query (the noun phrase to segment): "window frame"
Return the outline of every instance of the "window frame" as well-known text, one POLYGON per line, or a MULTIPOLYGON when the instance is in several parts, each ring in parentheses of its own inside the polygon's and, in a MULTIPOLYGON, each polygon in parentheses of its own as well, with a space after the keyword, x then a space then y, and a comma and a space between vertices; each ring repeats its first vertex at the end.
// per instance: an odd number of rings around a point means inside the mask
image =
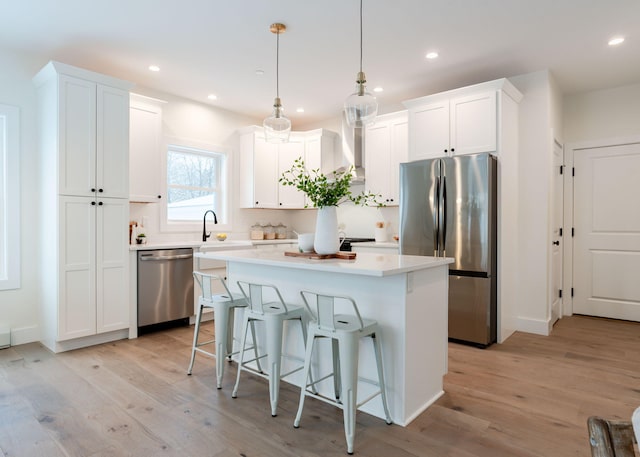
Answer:
POLYGON ((0 146, 0 213, 0 273, 0 290, 20 289, 21 285, 21 257, 20 248, 21 244, 20 227, 21 218, 20 209, 20 143, 19 139, 20 133, 20 112, 18 107, 0 104, 0 116, 3 120, 0 124, 4 131, 0 139, 4 137, 4 142, 0 146))
MULTIPOLYGON (((214 209, 219 220, 227 223, 219 223, 215 226, 217 231, 222 232, 231 231, 230 190, 230 173, 232 169, 232 156, 228 147, 188 139, 172 137, 165 137, 163 143, 162 166, 162 191, 165 196, 160 207, 160 231, 172 233, 202 231, 203 227, 203 221, 188 221, 174 222, 168 220, 169 188, 168 186, 167 165, 168 152, 170 148, 181 149, 186 151, 193 150, 197 153, 208 153, 223 155, 220 173, 220 187, 222 194, 221 200, 223 205, 223 210, 214 209)), ((212 232, 213 222, 208 220, 207 230, 212 232)))

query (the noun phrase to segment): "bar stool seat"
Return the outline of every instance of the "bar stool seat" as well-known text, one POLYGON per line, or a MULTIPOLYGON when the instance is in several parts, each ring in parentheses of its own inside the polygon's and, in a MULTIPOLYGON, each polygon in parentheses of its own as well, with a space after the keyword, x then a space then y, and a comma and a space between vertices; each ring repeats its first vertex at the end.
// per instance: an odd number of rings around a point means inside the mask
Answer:
POLYGON ((302 365, 288 373, 282 374, 281 367, 284 321, 300 321, 303 345, 307 338, 306 327, 306 312, 304 306, 289 304, 285 303, 277 287, 267 284, 260 284, 238 281, 238 285, 248 304, 244 311, 241 342, 241 347, 235 387, 231 396, 236 399, 242 370, 249 371, 260 376, 268 378, 271 412, 274 418, 277 414, 277 407, 279 396, 280 379, 303 369, 302 365), (260 356, 256 355, 254 359, 244 360, 244 348, 246 340, 248 326, 259 321, 264 322, 266 326, 265 336, 266 340, 266 353, 260 356), (267 357, 268 375, 264 374, 260 368, 259 361, 267 357), (265 300, 264 291, 268 291, 276 300, 265 300), (258 371, 246 365, 254 361, 258 363, 258 371))
MULTIPOLYGON (((198 300, 198 306, 196 316, 191 358, 187 373, 191 376, 197 351, 216 359, 216 374, 217 388, 221 390, 224 371, 224 358, 231 360, 231 356, 240 351, 233 352, 233 327, 234 309, 248 306, 243 294, 230 292, 226 283, 221 276, 195 271, 193 275, 201 290, 201 294, 198 300), (214 310, 214 339, 202 342, 198 342, 203 311, 206 307, 214 310), (224 292, 220 294, 213 294, 213 285, 217 282, 223 286, 224 292), (215 353, 202 349, 202 346, 214 344, 215 353)), ((252 332, 255 351, 255 336, 252 332)))
POLYGON ((305 380, 310 379, 310 384, 302 385, 298 410, 294 423, 295 428, 299 428, 305 397, 309 396, 319 399, 342 409, 348 454, 353 454, 355 431, 356 409, 380 394, 387 424, 392 423, 387 404, 382 363, 379 325, 376 320, 362 318, 354 300, 350 297, 325 295, 302 290, 301 295, 309 312, 315 319, 309 323, 304 368, 305 380), (379 390, 357 404, 359 344, 360 338, 371 337, 373 344, 377 367, 378 381, 373 383, 379 390), (332 340, 333 372, 314 381, 309 378, 315 338, 328 338, 332 340), (333 377, 335 395, 334 399, 318 394, 314 387, 317 382, 333 377), (344 301, 352 305, 353 315, 335 313, 335 301, 344 301), (309 300, 315 301, 315 310, 309 305, 309 300))

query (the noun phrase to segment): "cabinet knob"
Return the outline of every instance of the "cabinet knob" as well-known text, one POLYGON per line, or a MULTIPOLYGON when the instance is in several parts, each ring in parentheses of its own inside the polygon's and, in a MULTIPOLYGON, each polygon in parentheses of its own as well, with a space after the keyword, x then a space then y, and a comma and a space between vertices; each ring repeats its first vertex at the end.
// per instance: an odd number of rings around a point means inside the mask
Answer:
POLYGON ((282 206, 282 203, 280 201, 279 205, 282 206))
POLYGON ((454 152, 455 150, 455 148, 451 148, 451 152, 454 152))
POLYGON ((260 203, 257 201, 254 203, 257 205, 260 203))
POLYGON ((96 204, 95 200, 94 202, 93 200, 91 203, 92 206, 95 206, 96 204))
POLYGON ((94 192, 95 194, 96 190, 95 188, 91 188, 91 192, 94 192))
POLYGON ((446 149, 444 149, 444 153, 447 153, 449 151, 446 149))
POLYGON ((103 191, 103 189, 101 188, 97 190, 99 191, 97 192, 102 193, 103 191))
POLYGON ((560 242, 558 241, 553 241, 553 242, 552 244, 556 246, 559 246, 560 242))
POLYGON ((160 195, 158 195, 157 198, 160 199, 163 197, 160 195))
POLYGON ((98 205, 101 206, 103 205, 103 202, 98 202, 98 205))
POLYGON ((391 197, 390 202, 394 202, 394 199, 392 198, 391 197))

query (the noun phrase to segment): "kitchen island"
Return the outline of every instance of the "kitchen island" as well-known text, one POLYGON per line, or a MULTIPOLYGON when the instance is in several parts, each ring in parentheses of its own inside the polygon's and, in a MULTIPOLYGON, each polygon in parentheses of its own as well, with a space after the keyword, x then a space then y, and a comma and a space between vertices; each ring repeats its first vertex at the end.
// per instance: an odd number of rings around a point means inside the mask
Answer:
MULTIPOLYGON (((334 295, 348 295, 355 299, 362 316, 378 320, 382 331, 383 360, 390 413, 394 422, 403 426, 409 423, 443 394, 443 377, 447 370, 448 265, 452 259, 390 254, 358 253, 355 260, 330 259, 318 260, 285 256, 283 251, 240 250, 197 253, 196 258, 226 260, 230 289, 237 290, 238 280, 276 285, 287 302, 303 304, 299 292, 305 290, 334 295)), ((286 333, 283 354, 287 355, 282 366, 283 374, 302 363, 304 356, 303 342, 296 323, 284 329, 286 333)), ((359 377, 370 380, 377 380, 373 350, 370 343, 364 340, 360 347, 359 377)), ((317 379, 331 372, 330 345, 322 340, 317 349, 318 358, 314 362, 314 372, 317 379)), ((384 418, 379 397, 360 408, 365 412, 384 418)), ((358 399, 365 398, 376 388, 365 382, 359 382, 358 399)), ((319 391, 327 396, 333 393, 333 384, 330 379, 319 384, 319 391)), ((301 386, 303 380, 299 371, 284 380, 301 386)), ((263 338, 257 325, 259 342, 263 338)))

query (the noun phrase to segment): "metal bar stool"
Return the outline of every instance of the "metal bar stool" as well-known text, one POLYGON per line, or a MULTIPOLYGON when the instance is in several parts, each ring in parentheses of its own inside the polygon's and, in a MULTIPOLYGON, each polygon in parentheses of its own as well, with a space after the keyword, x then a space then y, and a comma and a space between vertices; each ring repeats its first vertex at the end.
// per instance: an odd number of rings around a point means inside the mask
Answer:
POLYGON ((279 396, 280 379, 301 370, 303 365, 285 374, 281 374, 281 364, 284 321, 296 320, 300 322, 304 342, 306 340, 305 307, 296 305, 286 304, 277 288, 272 285, 251 283, 238 281, 238 285, 249 306, 244 310, 243 329, 236 383, 231 396, 236 399, 240 378, 241 371, 246 370, 263 377, 268 378, 270 398, 271 412, 274 418, 277 414, 277 407, 279 396), (244 361, 244 348, 246 340, 248 325, 258 321, 266 322, 266 347, 267 353, 261 356, 256 355, 254 359, 244 361), (268 375, 264 374, 261 369, 257 371, 246 364, 266 358, 268 362, 268 375), (264 295, 265 289, 271 290, 276 298, 276 301, 265 301, 264 295))
MULTIPOLYGON (((224 370, 224 362, 225 356, 230 361, 232 356, 241 351, 233 352, 233 332, 232 327, 235 308, 243 308, 247 306, 247 302, 242 294, 235 294, 230 292, 224 279, 219 276, 196 271, 192 273, 202 292, 198 301, 191 358, 187 374, 191 376, 197 352, 216 358, 217 389, 221 389, 224 370), (214 313, 214 340, 198 342, 202 316, 204 308, 212 308, 214 313), (213 294, 213 285, 216 281, 222 284, 225 292, 221 294, 213 294), (213 344, 215 348, 215 353, 208 352, 200 347, 213 344)), ((253 348, 257 357, 257 348, 255 342, 255 334, 252 330, 253 342, 253 348)))
POLYGON ((328 338, 332 339, 333 361, 333 373, 302 386, 297 414, 293 426, 299 428, 305 397, 309 396, 319 399, 342 409, 348 454, 353 454, 355 431, 356 409, 381 394, 381 396, 387 425, 392 423, 387 404, 381 355, 380 330, 377 321, 370 319, 363 319, 354 300, 350 297, 325 295, 302 290, 301 295, 309 312, 315 319, 309 323, 304 369, 306 381, 310 372, 314 342, 316 338, 328 338), (357 404, 359 340, 364 337, 371 337, 373 344, 377 366, 378 382, 371 382, 378 387, 377 391, 357 404), (334 378, 335 399, 320 395, 308 388, 330 377, 334 378), (352 305, 355 315, 335 314, 335 300, 344 300, 352 305), (315 313, 309 304, 308 298, 315 301, 315 313))

